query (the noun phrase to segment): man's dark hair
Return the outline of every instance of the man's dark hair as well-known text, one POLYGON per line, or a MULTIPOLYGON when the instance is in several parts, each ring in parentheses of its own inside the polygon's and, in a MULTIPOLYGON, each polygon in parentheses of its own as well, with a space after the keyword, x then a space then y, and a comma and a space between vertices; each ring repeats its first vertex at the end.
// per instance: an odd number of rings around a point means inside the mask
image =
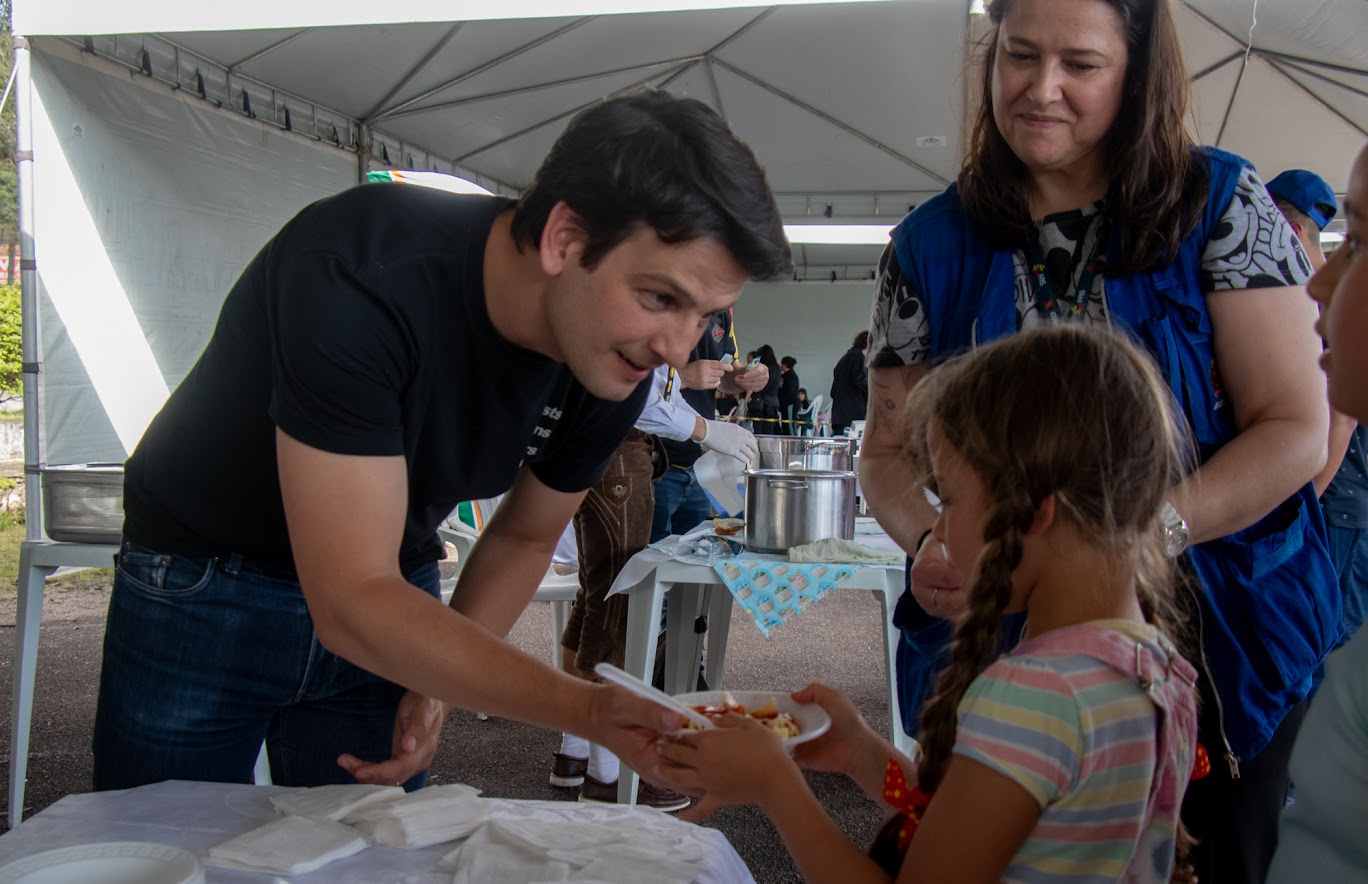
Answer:
POLYGON ((780 364, 791 369, 796 365, 796 359, 790 355, 786 355, 780 360, 780 364))
POLYGON ((517 204, 510 228, 518 248, 537 248, 551 210, 562 200, 581 218, 589 235, 581 264, 590 270, 640 224, 650 226, 665 243, 679 243, 707 236, 725 247, 754 281, 778 278, 792 273, 791 254, 778 209, 762 169, 750 148, 736 137, 717 113, 701 102, 652 89, 604 101, 578 114, 557 140, 517 204))
POLYGON ((863 330, 857 333, 852 342, 854 348, 863 350, 867 348, 868 344, 869 334, 868 330, 863 330))

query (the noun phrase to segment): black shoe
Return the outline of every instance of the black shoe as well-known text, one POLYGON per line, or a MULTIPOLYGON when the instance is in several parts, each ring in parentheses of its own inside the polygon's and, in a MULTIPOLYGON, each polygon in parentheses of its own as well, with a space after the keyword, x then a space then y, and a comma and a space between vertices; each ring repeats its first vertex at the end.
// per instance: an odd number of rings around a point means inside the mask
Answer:
MULTIPOLYGON (((636 804, 668 812, 679 811, 689 806, 692 800, 684 794, 648 782, 643 779, 639 781, 636 804)), ((580 790, 579 802, 618 804, 618 781, 604 783, 586 774, 580 790)))
POLYGON ((560 787, 570 788, 579 787, 584 783, 588 764, 588 758, 577 758, 557 752, 553 754, 553 765, 549 780, 550 785, 560 787))

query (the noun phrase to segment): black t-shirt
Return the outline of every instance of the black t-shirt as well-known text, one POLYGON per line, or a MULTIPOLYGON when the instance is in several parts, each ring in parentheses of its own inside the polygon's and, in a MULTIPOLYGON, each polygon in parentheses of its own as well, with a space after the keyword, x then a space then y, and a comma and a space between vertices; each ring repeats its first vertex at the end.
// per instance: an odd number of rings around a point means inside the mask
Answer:
POLYGON ((831 393, 833 401, 831 421, 835 425, 848 425, 851 421, 864 419, 867 407, 867 377, 863 354, 859 348, 851 347, 841 358, 834 369, 831 393))
MULTIPOLYGON (((702 360, 720 361, 724 355, 729 354, 735 359, 737 355, 733 324, 732 309, 715 315, 689 357, 690 362, 702 360)), ((672 465, 680 467, 691 467, 702 454, 702 447, 697 443, 689 440, 681 441, 666 439, 662 437, 661 441, 667 452, 672 465)), ((706 420, 714 419, 717 414, 716 391, 712 389, 700 390, 682 389, 682 395, 698 414, 706 420)))
POLYGON ((124 532, 131 543, 189 556, 241 555, 251 562, 292 575, 294 569, 281 498, 275 451, 275 427, 309 446, 346 455, 405 456, 408 476, 408 508, 399 559, 405 570, 441 557, 435 528, 461 500, 489 497, 507 490, 524 460, 541 482, 558 491, 575 492, 593 485, 635 420, 650 389, 649 378, 623 403, 593 398, 562 364, 504 340, 490 322, 483 285, 483 257, 492 222, 510 203, 502 198, 457 195, 410 185, 370 184, 315 203, 291 220, 257 255, 228 294, 206 350, 154 420, 127 463, 124 532))
POLYGON ((782 373, 778 393, 778 399, 780 407, 785 409, 792 405, 796 408, 798 401, 798 391, 800 387, 800 381, 795 370, 791 369, 787 372, 782 373))

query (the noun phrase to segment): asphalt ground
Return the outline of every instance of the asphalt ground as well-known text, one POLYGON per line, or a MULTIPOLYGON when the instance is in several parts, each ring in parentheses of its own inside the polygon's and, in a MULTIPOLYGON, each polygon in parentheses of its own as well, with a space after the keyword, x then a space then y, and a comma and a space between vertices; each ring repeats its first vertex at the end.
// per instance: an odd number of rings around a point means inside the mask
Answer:
MULTIPOLYGON (((45 594, 24 816, 31 816, 66 795, 89 791, 92 766, 90 749, 108 588, 70 590, 52 583, 45 594)), ((736 607, 728 643, 724 686, 733 689, 794 690, 811 681, 823 681, 847 692, 879 732, 887 729, 879 606, 872 594, 861 591, 831 593, 798 618, 764 638, 736 607)), ((547 800, 575 800, 576 792, 548 785, 551 754, 559 747, 559 734, 495 717, 481 722, 473 712, 458 711, 449 718, 430 774, 431 782, 466 782, 495 797, 547 800)), ((732 807, 719 812, 704 824, 724 832, 760 883, 802 881, 769 821, 753 807, 732 807)), ((809 774, 809 783, 840 828, 858 845, 867 845, 883 821, 883 812, 845 777, 829 774, 809 774)), ((533 604, 513 629, 508 640, 531 654, 548 660, 552 644, 549 605, 533 604)), ((0 690, 10 697, 15 615, 14 601, 0 601, 0 690)), ((0 768, 7 793, 12 703, 4 702, 0 722, 0 768)))

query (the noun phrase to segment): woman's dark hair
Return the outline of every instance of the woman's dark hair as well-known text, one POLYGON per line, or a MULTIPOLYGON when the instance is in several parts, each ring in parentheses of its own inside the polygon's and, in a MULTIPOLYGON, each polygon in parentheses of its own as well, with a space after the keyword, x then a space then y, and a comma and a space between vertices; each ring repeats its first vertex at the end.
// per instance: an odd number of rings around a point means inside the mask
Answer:
POLYGON ((868 330, 862 330, 853 337, 852 344, 854 348, 863 350, 867 348, 868 344, 869 334, 868 330))
POLYGON ((604 101, 578 114, 557 140, 517 204, 510 229, 518 248, 537 248, 551 210, 562 201, 582 219, 589 236, 581 263, 590 270, 641 223, 653 229, 665 243, 679 243, 707 236, 725 247, 753 280, 771 279, 792 273, 791 254, 778 209, 762 169, 750 148, 736 137, 717 113, 701 102, 652 89, 604 101))
MULTIPOLYGON (((1128 56, 1121 107, 1103 146, 1107 179, 1106 211, 1123 226, 1120 257, 1107 272, 1128 275, 1175 258, 1182 240, 1194 230, 1207 199, 1207 171, 1185 127, 1190 85, 1169 0, 1105 0, 1121 18, 1128 56)), ((997 128, 992 101, 992 86, 1002 21, 1014 0, 991 0, 986 9, 993 27, 980 46, 982 78, 980 100, 969 138, 968 152, 958 178, 959 193, 971 221, 996 248, 1024 248, 1029 231, 1028 172, 997 128)))
POLYGON ((755 351, 755 355, 760 358, 761 363, 773 372, 777 372, 779 365, 775 352, 770 345, 766 344, 761 346, 755 351))
POLYGON ((806 400, 808 395, 806 388, 802 388, 800 387, 797 394, 800 400, 806 400))
POLYGON ((797 360, 789 354, 780 359, 780 364, 791 369, 795 367, 797 360))

